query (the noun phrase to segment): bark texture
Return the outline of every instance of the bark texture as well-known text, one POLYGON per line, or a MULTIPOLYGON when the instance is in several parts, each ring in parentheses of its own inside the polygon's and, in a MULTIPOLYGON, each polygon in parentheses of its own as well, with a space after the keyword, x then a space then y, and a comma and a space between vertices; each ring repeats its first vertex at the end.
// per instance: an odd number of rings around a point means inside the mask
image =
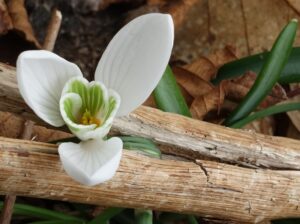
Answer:
MULTIPOLYGON (((199 159, 208 158, 212 160, 219 160, 230 163, 238 164, 249 167, 262 167, 282 169, 300 170, 300 141, 287 138, 263 135, 248 131, 231 129, 217 125, 184 117, 179 115, 163 112, 159 110, 142 106, 127 116, 115 119, 111 133, 112 135, 117 134, 140 136, 153 139, 156 143, 160 144, 163 152, 195 159, 199 159)), ((18 114, 25 118, 33 120, 40 124, 44 124, 33 113, 20 96, 17 87, 14 68, 0 64, 0 103, 0 110, 5 111, 13 112, 18 114)), ((36 134, 41 136, 41 133, 36 134)))
MULTIPOLYGON (((76 183, 64 172, 58 157, 56 145, 0 137, 0 194, 12 194, 71 201, 109 206, 120 206, 136 208, 149 208, 159 210, 195 214, 207 217, 215 217, 226 220, 238 221, 240 223, 257 223, 271 219, 290 217, 300 217, 299 207, 300 203, 300 142, 292 139, 262 135, 251 132, 231 129, 169 113, 165 113, 153 108, 141 107, 128 116, 116 119, 110 135, 120 134, 141 136, 153 139, 165 153, 183 156, 192 161, 160 160, 146 157, 124 150, 123 156, 120 167, 115 177, 106 183, 95 187, 87 187, 76 183), (241 167, 230 164, 239 164, 247 167, 241 167)), ((44 124, 32 112, 26 105, 19 94, 17 87, 14 68, 0 64, 0 110, 13 112, 23 116, 19 117, 7 112, 0 112, 1 136, 14 137, 21 136, 24 119, 30 118, 40 124, 44 124)), ((68 137, 71 135, 60 130, 52 130, 37 125, 33 127, 34 140, 46 141, 68 137)))
POLYGON ((4 138, 0 138, 0 156, 1 160, 0 167, 1 174, 0 179, 0 194, 12 194, 29 196, 111 206, 120 206, 138 208, 149 208, 167 211, 198 214, 206 217, 215 217, 249 223, 256 223, 269 219, 288 217, 300 217, 299 207, 300 203, 300 171, 280 171, 244 168, 210 161, 197 160, 196 163, 179 161, 163 160, 145 157, 130 151, 124 150, 122 161, 116 176, 110 181, 94 187, 84 186, 73 181, 63 170, 57 154, 57 146, 49 144, 4 138))

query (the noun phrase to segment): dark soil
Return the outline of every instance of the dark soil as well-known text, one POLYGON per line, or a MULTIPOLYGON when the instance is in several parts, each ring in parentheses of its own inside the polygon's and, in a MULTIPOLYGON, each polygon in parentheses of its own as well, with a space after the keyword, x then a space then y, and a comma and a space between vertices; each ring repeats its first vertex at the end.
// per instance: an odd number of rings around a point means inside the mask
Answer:
POLYGON ((89 79, 93 79, 95 69, 100 58, 106 47, 113 36, 122 26, 126 17, 126 13, 130 10, 140 5, 140 1, 135 1, 131 4, 123 4, 113 5, 104 10, 98 11, 92 11, 88 5, 77 4, 75 0, 66 1, 62 0, 45 0, 43 1, 27 0, 26 5, 33 27, 40 42, 43 42, 47 26, 50 19, 51 9, 55 7, 61 11, 63 16, 62 24, 55 47, 54 52, 58 54, 66 59, 75 63, 82 69, 84 75, 89 79))

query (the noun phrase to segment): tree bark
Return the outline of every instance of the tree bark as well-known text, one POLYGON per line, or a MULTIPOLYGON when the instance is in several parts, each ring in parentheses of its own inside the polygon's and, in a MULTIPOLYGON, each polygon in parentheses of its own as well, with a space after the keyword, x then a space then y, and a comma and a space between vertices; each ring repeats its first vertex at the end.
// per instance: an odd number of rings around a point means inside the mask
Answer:
POLYGON ((100 205, 107 206, 118 206, 136 208, 147 208, 165 211, 179 212, 200 215, 206 217, 214 217, 248 223, 257 223, 265 220, 286 217, 300 217, 299 207, 300 203, 300 171, 279 171, 263 169, 251 169, 210 161, 198 160, 194 163, 189 162, 154 159, 139 155, 131 151, 124 150, 120 166, 114 178, 106 183, 93 187, 88 187, 74 182, 63 170, 57 154, 57 146, 50 144, 11 139, 0 137, 0 156, 1 160, 0 167, 0 194, 12 194, 100 205))
MULTIPOLYGON (((112 129, 111 134, 116 134, 140 136, 152 139, 161 146, 162 151, 170 154, 182 156, 192 159, 204 159, 216 160, 255 168, 259 167, 270 168, 296 170, 300 170, 300 141, 287 138, 262 135, 257 133, 243 130, 237 130, 220 126, 205 122, 184 117, 179 115, 164 112, 151 108, 142 106, 129 115, 115 119, 112 129)), ((33 113, 30 109, 24 102, 19 93, 16 82, 15 69, 6 65, 0 63, 0 110, 13 112, 21 115, 25 118, 34 120, 38 123, 43 124, 33 113)))

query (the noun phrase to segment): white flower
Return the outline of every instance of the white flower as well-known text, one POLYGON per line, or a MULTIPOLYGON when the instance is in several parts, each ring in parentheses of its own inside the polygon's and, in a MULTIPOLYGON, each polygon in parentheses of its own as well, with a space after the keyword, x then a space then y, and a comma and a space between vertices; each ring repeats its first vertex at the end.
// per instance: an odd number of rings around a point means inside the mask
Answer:
POLYGON ((114 137, 107 140, 103 140, 109 131, 115 116, 127 115, 145 101, 159 81, 166 67, 170 57, 174 38, 173 22, 171 16, 166 14, 153 13, 138 17, 122 28, 112 39, 98 64, 95 74, 95 81, 89 83, 83 76, 79 68, 74 64, 48 51, 27 51, 22 53, 17 60, 17 77, 20 92, 26 102, 39 117, 48 123, 56 127, 67 125, 73 134, 82 140, 80 144, 70 143, 63 143, 59 145, 59 154, 65 171, 75 180, 86 185, 94 185, 112 178, 118 168, 121 157, 123 144, 119 138, 114 137))

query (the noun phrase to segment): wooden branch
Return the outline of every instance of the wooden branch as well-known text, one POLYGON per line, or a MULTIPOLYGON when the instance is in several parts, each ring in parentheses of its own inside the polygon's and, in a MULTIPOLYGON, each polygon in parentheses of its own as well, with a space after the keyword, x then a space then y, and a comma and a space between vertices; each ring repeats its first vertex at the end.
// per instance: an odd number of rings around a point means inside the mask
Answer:
POLYGON ((12 195, 10 194, 5 196, 3 208, 1 212, 0 223, 3 224, 9 224, 11 223, 11 219, 16 198, 16 195, 12 195))
POLYGON ((56 9, 54 9, 51 14, 51 18, 48 26, 45 38, 43 45, 43 48, 50 51, 53 51, 55 44, 59 31, 61 24, 62 19, 62 15, 60 11, 56 9))
MULTIPOLYGON (((141 106, 140 108, 133 112, 128 116, 119 118, 113 123, 112 132, 127 135, 132 135, 150 138, 161 145, 162 152, 183 156, 194 159, 199 159, 208 158, 251 167, 266 167, 270 168, 300 170, 300 141, 286 138, 261 135, 253 132, 232 129, 188 118, 175 114, 165 113, 155 109, 141 106)), ((15 69, 4 64, 0 64, 0 110, 13 112, 22 115, 24 118, 33 120, 40 124, 44 124, 36 117, 25 103, 19 94, 16 82, 15 73, 15 69)))
POLYGON ((107 206, 118 206, 136 208, 148 208, 176 212, 189 213, 211 217, 215 217, 243 222, 256 223, 264 220, 287 217, 300 217, 299 207, 300 203, 300 171, 278 171, 243 168, 231 165, 222 164, 215 162, 198 160, 197 163, 154 159, 139 155, 131 151, 124 150, 120 166, 114 178, 110 181, 94 187, 88 187, 74 182, 63 170, 57 154, 57 149, 55 145, 19 140, 0 138, 0 172, 0 194, 12 194, 85 203, 107 206))
MULTIPOLYGON (((10 194, 5 196, 4 204, 3 208, 1 212, 0 221, 1 224, 10 224, 11 222, 11 218, 13 213, 13 209, 16 199, 16 195, 12 194, 10 194)), ((29 140, 31 139, 32 131, 33 133, 34 122, 30 121, 25 121, 24 124, 24 126, 21 137, 23 139, 29 140)))

